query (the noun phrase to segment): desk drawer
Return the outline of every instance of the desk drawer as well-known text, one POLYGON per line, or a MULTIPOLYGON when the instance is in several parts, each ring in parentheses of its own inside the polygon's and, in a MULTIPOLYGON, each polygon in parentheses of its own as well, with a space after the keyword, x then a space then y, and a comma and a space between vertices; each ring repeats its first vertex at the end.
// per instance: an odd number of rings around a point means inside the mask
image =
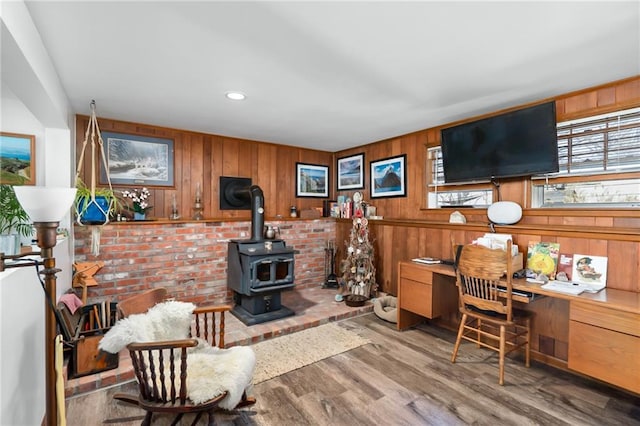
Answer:
POLYGON ((568 368, 635 392, 640 394, 640 356, 640 338, 626 334, 572 320, 569 325, 568 368))
POLYGON ((407 263, 403 263, 400 267, 400 279, 406 278, 418 282, 428 283, 429 284, 433 282, 433 273, 418 265, 411 264, 407 263))
POLYGON ((400 292, 400 296, 399 305, 401 308, 428 318, 433 318, 433 311, 432 307, 433 297, 432 285, 410 279, 403 277, 401 281, 402 288, 400 292))
POLYGON ((570 320, 577 321, 618 332, 640 337, 640 314, 636 314, 596 305, 571 301, 570 308, 570 320))

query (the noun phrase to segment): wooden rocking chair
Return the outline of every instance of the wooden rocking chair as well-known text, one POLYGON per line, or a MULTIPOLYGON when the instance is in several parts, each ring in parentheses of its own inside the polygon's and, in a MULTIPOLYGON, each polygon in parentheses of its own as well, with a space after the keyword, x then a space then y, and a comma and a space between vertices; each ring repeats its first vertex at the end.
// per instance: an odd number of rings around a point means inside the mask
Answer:
MULTIPOLYGON (((222 400, 227 396, 227 391, 203 403, 195 404, 187 398, 187 349, 198 346, 198 341, 194 338, 154 342, 138 342, 129 344, 127 348, 130 354, 139 389, 139 396, 121 393, 114 394, 114 399, 136 405, 147 411, 142 426, 150 425, 154 412, 178 414, 172 424, 177 424, 185 413, 198 413, 191 425, 196 425, 203 413, 208 413, 208 425, 215 425, 214 412, 222 400)), ((190 336, 205 340, 212 346, 224 348, 225 315, 232 307, 228 305, 195 308, 190 336)), ((132 313, 146 312, 150 307, 164 300, 166 293, 156 289, 132 297, 133 303, 123 301, 124 309, 120 311, 125 317, 132 313), (145 300, 150 305, 145 310, 141 305, 145 300)), ((235 408, 239 408, 255 404, 256 400, 244 392, 241 401, 235 408)))
POLYGON ((117 303, 117 310, 119 318, 125 318, 133 314, 138 314, 147 312, 153 306, 164 301, 167 296, 167 290, 162 287, 151 289, 130 297, 117 303))

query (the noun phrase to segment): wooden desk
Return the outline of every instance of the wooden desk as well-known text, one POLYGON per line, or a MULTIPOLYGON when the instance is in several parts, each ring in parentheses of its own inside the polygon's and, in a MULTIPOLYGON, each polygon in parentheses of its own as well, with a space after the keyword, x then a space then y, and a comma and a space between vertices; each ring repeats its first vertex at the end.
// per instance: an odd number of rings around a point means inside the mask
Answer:
MULTIPOLYGON (((568 355, 565 363, 551 362, 542 354, 536 358, 545 362, 570 369, 640 394, 640 293, 611 289, 605 289, 597 293, 583 293, 579 295, 570 295, 542 289, 540 284, 530 283, 523 279, 517 279, 513 281, 513 289, 564 301, 569 304, 569 316, 560 316, 560 321, 568 322, 568 355)), ((457 310, 457 290, 455 286, 455 274, 452 266, 440 264, 426 265, 402 260, 398 265, 398 309, 397 328, 401 330, 416 324, 425 318, 434 319, 457 310)), ((534 318, 534 322, 554 322, 557 318, 534 318)), ((531 305, 536 305, 535 298, 531 305)))

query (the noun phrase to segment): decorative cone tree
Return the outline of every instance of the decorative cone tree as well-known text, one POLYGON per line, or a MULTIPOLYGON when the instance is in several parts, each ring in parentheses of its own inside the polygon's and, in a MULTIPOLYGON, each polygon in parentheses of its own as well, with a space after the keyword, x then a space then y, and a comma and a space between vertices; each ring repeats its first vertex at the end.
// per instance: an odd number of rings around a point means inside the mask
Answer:
POLYGON ((369 239, 368 220, 362 216, 361 210, 356 210, 356 214, 353 220, 353 225, 350 235, 350 241, 345 241, 347 258, 341 262, 342 282, 343 287, 341 290, 346 295, 352 294, 366 297, 367 299, 376 294, 377 290, 377 286, 375 277, 374 256, 374 249, 372 244, 369 239))

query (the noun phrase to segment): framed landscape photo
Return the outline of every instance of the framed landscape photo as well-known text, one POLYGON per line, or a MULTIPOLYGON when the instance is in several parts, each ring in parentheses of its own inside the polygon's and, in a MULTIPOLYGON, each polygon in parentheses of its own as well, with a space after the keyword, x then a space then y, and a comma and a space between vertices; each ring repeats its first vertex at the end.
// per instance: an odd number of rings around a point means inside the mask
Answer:
MULTIPOLYGON (((165 187, 174 187, 174 140, 167 139, 106 132, 102 132, 102 137, 104 144, 107 166, 111 183, 118 185, 125 185, 165 187)), ((103 164, 101 164, 101 183, 107 184, 107 175, 103 164)))
POLYGON ((21 185, 36 185, 35 140, 35 135, 29 135, 5 132, 0 132, 0 184, 21 185))
POLYGON ((296 197, 328 197, 329 193, 329 166, 319 165, 296 163, 296 197))
POLYGON ((361 153, 347 157, 338 158, 337 163, 337 190, 358 189, 364 188, 364 153, 361 153))
POLYGON ((403 197, 407 195, 406 186, 406 154, 370 162, 370 174, 371 178, 370 186, 371 198, 398 197, 403 197))

